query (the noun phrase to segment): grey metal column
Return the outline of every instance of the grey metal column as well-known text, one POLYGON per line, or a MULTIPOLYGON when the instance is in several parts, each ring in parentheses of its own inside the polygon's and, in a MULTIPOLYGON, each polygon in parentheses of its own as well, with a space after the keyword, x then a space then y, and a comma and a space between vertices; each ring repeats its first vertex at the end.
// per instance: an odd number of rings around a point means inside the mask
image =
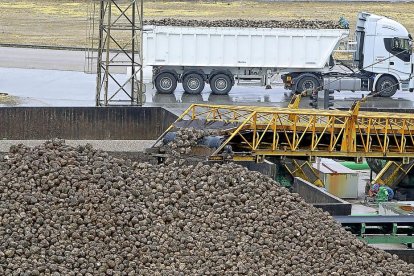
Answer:
POLYGON ((334 106, 334 91, 332 90, 325 89, 324 92, 324 109, 329 109, 334 106))
POLYGON ((143 104, 144 94, 142 63, 142 40, 143 18, 143 0, 94 0, 94 5, 99 5, 99 24, 91 24, 99 26, 98 34, 97 67, 96 106, 122 105, 133 105, 140 106, 143 104))

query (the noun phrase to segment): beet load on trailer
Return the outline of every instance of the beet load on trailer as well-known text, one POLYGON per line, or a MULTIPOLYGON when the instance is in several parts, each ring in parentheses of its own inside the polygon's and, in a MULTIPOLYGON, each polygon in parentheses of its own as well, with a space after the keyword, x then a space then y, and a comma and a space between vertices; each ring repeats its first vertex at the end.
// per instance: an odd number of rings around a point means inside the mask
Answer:
POLYGON ((414 91, 412 44, 411 34, 401 24, 388 18, 367 13, 359 13, 355 35, 350 39, 349 29, 318 29, 219 27, 148 26, 144 29, 144 65, 153 67, 153 81, 159 93, 173 93, 180 82, 186 93, 198 94, 203 91, 205 84, 209 84, 212 92, 221 95, 228 94, 235 83, 235 79, 260 79, 263 85, 268 85, 274 76, 281 74, 286 89, 298 92, 327 89, 331 90, 372 91, 381 96, 393 96, 398 89, 414 91), (353 53, 353 60, 346 65, 346 71, 336 65, 333 54, 340 44, 354 39, 352 50, 347 50, 353 53))

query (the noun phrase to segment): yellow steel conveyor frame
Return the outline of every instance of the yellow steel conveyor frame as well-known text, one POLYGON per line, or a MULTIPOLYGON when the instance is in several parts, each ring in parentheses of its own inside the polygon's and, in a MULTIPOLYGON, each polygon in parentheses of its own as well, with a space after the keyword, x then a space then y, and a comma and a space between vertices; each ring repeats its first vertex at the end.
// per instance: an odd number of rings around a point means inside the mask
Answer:
POLYGON ((414 156, 414 114, 396 113, 365 112, 359 111, 360 103, 356 102, 350 111, 305 109, 297 109, 266 107, 192 104, 165 133, 173 129, 178 122, 186 120, 196 120, 202 122, 212 122, 233 123, 234 127, 223 130, 226 140, 215 150, 209 159, 217 160, 221 159, 221 153, 227 144, 238 149, 233 152, 233 160, 257 161, 266 156, 311 157, 320 157, 341 158, 345 157, 360 158, 365 157, 404 160, 404 164, 414 156))

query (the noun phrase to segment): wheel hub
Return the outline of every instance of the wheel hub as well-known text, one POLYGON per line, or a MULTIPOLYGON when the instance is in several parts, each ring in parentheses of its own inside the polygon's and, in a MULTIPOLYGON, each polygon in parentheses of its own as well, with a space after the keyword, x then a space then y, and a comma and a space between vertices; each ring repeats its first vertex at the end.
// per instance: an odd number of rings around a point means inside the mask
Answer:
POLYGON ((313 90, 315 85, 314 85, 313 81, 309 80, 308 80, 304 82, 302 86, 302 91, 313 90))
POLYGON ((217 79, 215 85, 218 90, 225 90, 227 87, 227 81, 223 79, 217 79))
POLYGON ((166 78, 162 78, 160 82, 162 88, 166 90, 168 90, 172 87, 173 83, 172 85, 172 80, 170 78, 164 77, 166 78))
POLYGON ((392 89, 393 84, 392 83, 388 81, 384 81, 381 85, 381 91, 386 92, 390 92, 392 89))
POLYGON ((188 81, 188 86, 191 90, 195 90, 199 89, 200 85, 200 83, 198 79, 192 78, 188 81))

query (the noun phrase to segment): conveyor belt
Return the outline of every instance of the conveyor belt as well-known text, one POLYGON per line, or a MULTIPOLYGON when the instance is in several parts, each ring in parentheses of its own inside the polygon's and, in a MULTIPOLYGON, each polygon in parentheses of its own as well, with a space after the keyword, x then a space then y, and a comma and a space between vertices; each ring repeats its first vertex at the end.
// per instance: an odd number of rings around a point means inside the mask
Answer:
MULTIPOLYGON (((232 151, 232 158, 236 161, 252 161, 263 160, 263 156, 289 156, 297 158, 304 157, 357 158, 368 157, 399 160, 406 161, 414 157, 414 114, 399 113, 359 112, 359 103, 355 103, 351 111, 303 109, 295 109, 251 106, 231 106, 194 104, 187 109, 167 131, 180 127, 212 128, 222 130, 225 140, 221 146, 210 156, 211 160, 223 160, 223 149, 231 147, 232 151)), ((228 152, 225 156, 228 160, 228 152)))

